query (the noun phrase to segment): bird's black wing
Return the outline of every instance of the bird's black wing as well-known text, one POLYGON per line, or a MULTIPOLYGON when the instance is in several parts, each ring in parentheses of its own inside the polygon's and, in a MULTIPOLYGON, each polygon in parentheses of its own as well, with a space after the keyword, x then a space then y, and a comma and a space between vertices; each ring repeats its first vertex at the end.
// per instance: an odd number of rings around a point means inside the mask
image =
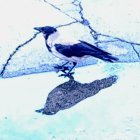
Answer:
POLYGON ((57 51, 67 57, 73 57, 71 56, 81 57, 87 55, 84 50, 84 49, 80 44, 82 43, 76 43, 78 44, 68 45, 56 44, 54 45, 57 51))
POLYGON ((103 60, 105 61, 114 62, 112 61, 117 61, 118 59, 114 57, 109 53, 98 48, 84 41, 81 41, 80 39, 80 43, 75 44, 71 45, 67 45, 55 44, 56 50, 60 53, 68 57, 76 56, 77 57, 82 57, 86 55, 92 56, 103 60))

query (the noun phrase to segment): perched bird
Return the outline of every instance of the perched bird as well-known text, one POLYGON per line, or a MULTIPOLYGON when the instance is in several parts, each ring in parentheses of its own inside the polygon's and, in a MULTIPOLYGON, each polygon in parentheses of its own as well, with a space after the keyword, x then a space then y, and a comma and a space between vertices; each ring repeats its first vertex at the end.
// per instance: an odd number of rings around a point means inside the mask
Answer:
POLYGON ((119 59, 113 56, 109 53, 98 48, 93 45, 81 40, 72 41, 66 40, 61 40, 61 42, 58 41, 58 39, 60 35, 57 29, 53 27, 49 26, 44 26, 46 27, 35 27, 34 29, 39 31, 39 32, 43 33, 43 35, 45 39, 46 46, 49 52, 53 54, 54 55, 59 58, 67 61, 68 62, 62 65, 63 66, 58 66, 56 67, 57 69, 62 71, 64 74, 60 75, 63 76, 68 77, 71 79, 73 79, 73 76, 72 76, 74 73, 72 71, 75 66, 76 66, 77 62, 81 60, 82 58, 86 58, 88 56, 92 56, 96 58, 100 59, 104 61, 111 62, 117 61, 119 59), (70 62, 74 63, 73 64, 73 66, 69 69, 68 67, 64 66, 70 62), (67 71, 69 72, 66 72, 67 71))

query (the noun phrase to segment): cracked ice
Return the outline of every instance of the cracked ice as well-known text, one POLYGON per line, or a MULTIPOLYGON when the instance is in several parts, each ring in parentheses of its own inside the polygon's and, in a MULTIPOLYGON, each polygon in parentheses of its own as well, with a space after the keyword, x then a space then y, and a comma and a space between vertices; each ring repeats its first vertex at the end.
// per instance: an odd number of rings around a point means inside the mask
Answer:
MULTIPOLYGON (((43 7, 44 9, 39 13, 41 16, 42 12, 44 12, 48 15, 48 19, 45 25, 45 26, 48 25, 48 21, 50 21, 49 25, 58 27, 56 28, 66 29, 67 32, 68 31, 68 34, 72 34, 69 31, 76 30, 79 28, 79 34, 77 34, 78 38, 79 38, 91 43, 104 50, 106 50, 113 54, 118 56, 120 61, 118 62, 133 62, 140 61, 140 42, 130 41, 132 39, 126 38, 121 38, 117 36, 104 33, 105 32, 100 32, 98 28, 96 30, 96 26, 94 26, 93 21, 96 25, 96 20, 94 21, 95 14, 96 8, 91 11, 87 11, 87 7, 91 8, 90 5, 96 5, 97 7, 100 6, 100 3, 93 2, 82 0, 70 0, 66 2, 63 1, 41 0, 40 1, 36 1, 34 5, 33 6, 43 7), (54 15, 55 12, 56 16, 58 12, 58 14, 57 18, 54 17, 57 22, 52 22, 53 24, 54 25, 50 24, 51 19, 50 18, 51 14, 54 15), (92 13, 94 15, 92 20, 91 21, 91 17, 92 13), (61 23, 60 21, 63 17, 64 16, 66 20, 61 20, 61 23), (57 20, 58 17, 58 22, 57 20)), ((19 58, 23 64, 24 65, 16 65, 16 69, 14 71, 14 63, 18 63, 16 57, 18 53, 19 55, 22 51, 22 48, 26 47, 29 43, 34 41, 39 35, 36 33, 34 33, 33 37, 27 39, 18 45, 14 47, 13 44, 14 49, 9 51, 9 57, 6 53, 6 56, 1 58, 1 76, 6 77, 10 77, 24 74, 40 72, 53 70, 53 68, 48 68, 48 63, 50 67, 54 63, 50 64, 50 62, 53 58, 51 55, 49 59, 48 58, 44 59, 43 54, 39 57, 40 61, 32 56, 27 57, 27 60, 29 57, 29 64, 30 62, 31 64, 30 59, 34 60, 32 65, 27 67, 24 64, 25 59, 19 58), (32 67, 33 64, 38 65, 38 66, 32 67), (40 66, 43 66, 43 68, 41 67, 40 66)), ((80 66, 83 65, 93 64, 96 62, 91 59, 78 65, 80 66)), ((53 59, 57 61, 55 62, 61 63, 61 61, 55 58, 53 59)), ((107 2, 105 6, 112 3, 107 2)), ((38 47, 40 45, 38 45, 34 47, 38 47)), ((136 5, 131 5, 133 6, 132 8, 136 5)), ((96 13, 97 15, 98 17, 98 13, 96 13)), ((31 49, 31 51, 35 51, 33 50, 31 49)), ((35 11, 32 12, 36 13, 35 11)), ((31 1, 34 2, 34 0, 31 1)), ((42 19, 44 19, 43 16, 42 19)), ((45 23, 44 20, 43 23, 45 23)), ((28 48, 27 51, 29 51, 28 48)), ((46 55, 48 55, 47 52, 46 55)), ((100 12, 99 15, 100 17, 100 12)), ((2 48, 5 46, 1 47, 2 48)))

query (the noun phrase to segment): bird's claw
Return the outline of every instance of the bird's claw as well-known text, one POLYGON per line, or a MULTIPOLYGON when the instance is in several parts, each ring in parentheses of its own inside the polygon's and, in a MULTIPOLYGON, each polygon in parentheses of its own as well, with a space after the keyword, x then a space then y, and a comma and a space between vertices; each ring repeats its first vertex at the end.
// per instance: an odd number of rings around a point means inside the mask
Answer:
POLYGON ((69 73, 65 73, 58 76, 61 77, 63 77, 61 76, 68 77, 70 79, 74 80, 74 77, 72 75, 75 73, 73 72, 67 72, 69 73))

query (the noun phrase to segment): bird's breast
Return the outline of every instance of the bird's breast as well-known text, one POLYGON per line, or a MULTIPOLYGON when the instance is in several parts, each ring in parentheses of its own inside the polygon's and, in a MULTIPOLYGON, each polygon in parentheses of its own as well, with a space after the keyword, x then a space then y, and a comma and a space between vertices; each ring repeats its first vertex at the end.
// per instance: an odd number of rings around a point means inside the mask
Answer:
POLYGON ((52 54, 57 57, 64 60, 72 62, 77 62, 81 60, 81 58, 79 57, 74 56, 68 57, 63 54, 60 53, 56 50, 55 45, 56 44, 60 44, 64 47, 73 46, 71 45, 79 43, 79 41, 74 39, 74 38, 66 36, 61 35, 60 37, 60 34, 57 32, 49 36, 48 41, 47 39, 47 44, 50 46, 52 54))

